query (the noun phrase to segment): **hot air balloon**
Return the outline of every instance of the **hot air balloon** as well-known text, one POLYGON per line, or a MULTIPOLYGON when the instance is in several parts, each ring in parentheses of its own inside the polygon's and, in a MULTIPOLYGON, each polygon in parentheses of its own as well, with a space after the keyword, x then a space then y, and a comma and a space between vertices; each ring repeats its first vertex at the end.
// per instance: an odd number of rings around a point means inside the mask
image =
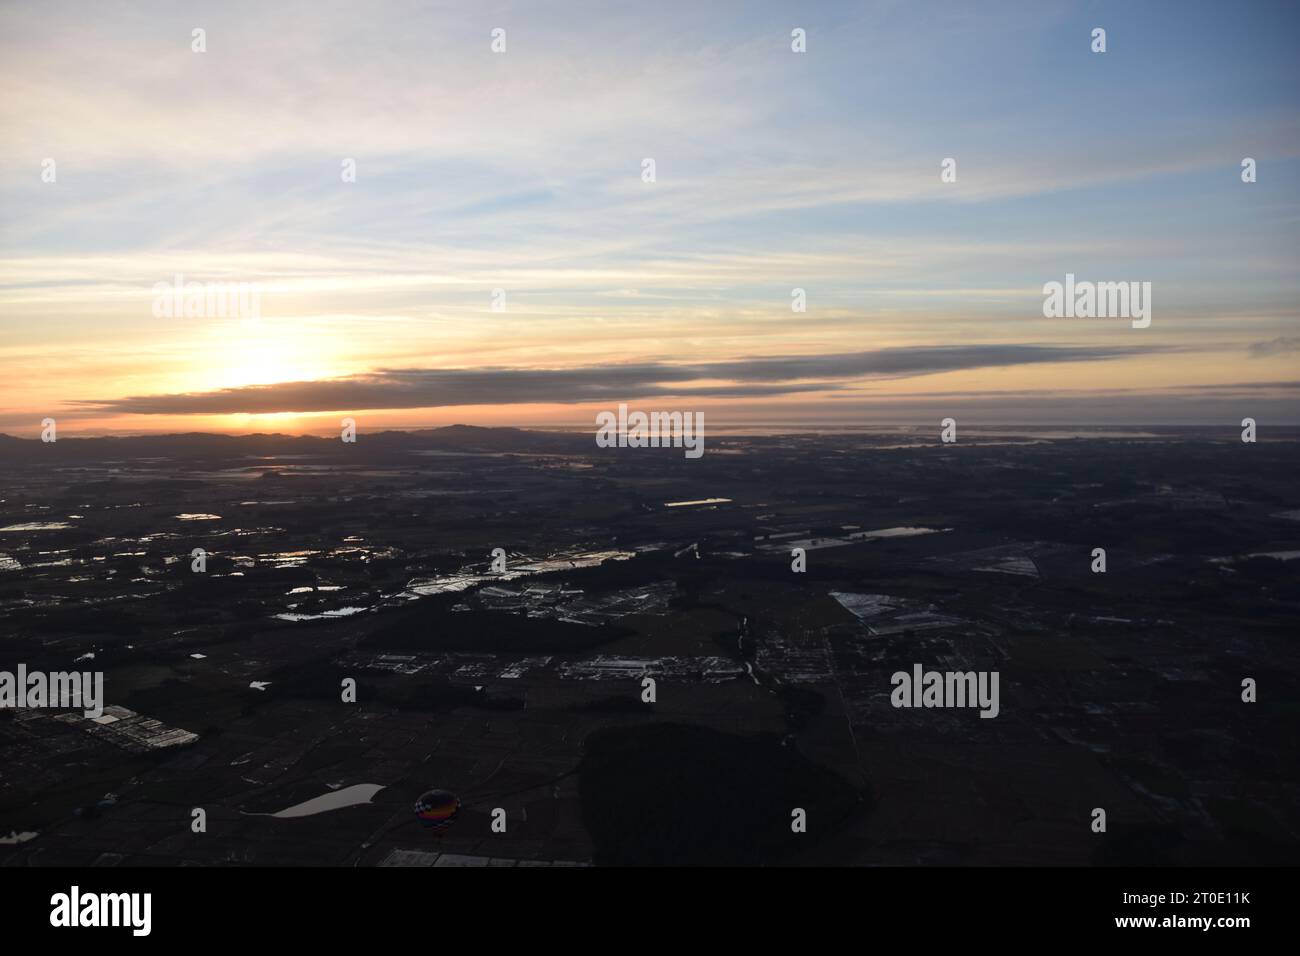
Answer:
POLYGON ((439 831, 448 827, 458 814, 461 804, 457 796, 445 790, 435 789, 422 794, 414 806, 415 816, 427 827, 439 831))

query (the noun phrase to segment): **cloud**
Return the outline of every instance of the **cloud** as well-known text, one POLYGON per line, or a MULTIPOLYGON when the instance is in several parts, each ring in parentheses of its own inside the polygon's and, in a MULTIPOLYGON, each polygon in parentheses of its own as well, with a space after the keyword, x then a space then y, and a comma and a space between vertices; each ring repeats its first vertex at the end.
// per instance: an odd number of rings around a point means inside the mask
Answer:
POLYGON ((1281 336, 1270 340, 1253 343, 1248 348, 1249 355, 1254 358, 1268 357, 1300 351, 1300 337, 1294 336, 1281 336))
POLYGON ((975 368, 995 368, 1044 363, 1106 361, 1171 350, 1160 346, 1104 347, 996 344, 991 345, 902 347, 849 353, 783 357, 755 357, 711 363, 645 363, 589 366, 561 369, 510 368, 452 369, 387 369, 347 378, 276 383, 204 392, 137 396, 73 403, 100 412, 139 414, 301 413, 366 409, 404 409, 452 406, 615 401, 668 396, 747 398, 842 390, 854 382, 912 377, 975 368))

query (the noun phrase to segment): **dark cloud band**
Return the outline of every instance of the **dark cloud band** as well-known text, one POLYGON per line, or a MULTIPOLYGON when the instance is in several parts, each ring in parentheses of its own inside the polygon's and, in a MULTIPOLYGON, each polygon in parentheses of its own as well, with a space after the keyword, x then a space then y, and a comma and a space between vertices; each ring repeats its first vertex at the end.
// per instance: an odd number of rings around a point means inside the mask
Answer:
POLYGON ((646 363, 554 369, 502 368, 466 369, 388 369, 349 378, 256 385, 207 392, 167 394, 81 401, 76 405, 108 413, 155 414, 305 413, 365 409, 405 409, 468 405, 561 404, 667 397, 750 398, 842 390, 854 382, 914 377, 958 370, 1050 363, 1107 361, 1171 350, 1161 346, 1105 346, 993 345, 894 348, 860 352, 787 357, 757 357, 714 363, 646 363))

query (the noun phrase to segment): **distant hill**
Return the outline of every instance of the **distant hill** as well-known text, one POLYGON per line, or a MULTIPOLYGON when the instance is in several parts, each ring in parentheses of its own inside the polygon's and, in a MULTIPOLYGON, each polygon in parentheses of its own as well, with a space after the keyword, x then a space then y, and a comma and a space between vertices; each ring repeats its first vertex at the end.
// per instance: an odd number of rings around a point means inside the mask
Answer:
POLYGON ((562 453, 591 449, 593 438, 586 434, 531 431, 519 428, 453 425, 444 427, 411 431, 358 432, 356 445, 345 444, 338 438, 269 434, 227 435, 197 432, 158 435, 82 437, 62 435, 52 443, 0 434, 0 463, 74 462, 119 459, 167 458, 190 460, 293 455, 329 458, 403 454, 418 450, 499 453, 503 452, 562 453))

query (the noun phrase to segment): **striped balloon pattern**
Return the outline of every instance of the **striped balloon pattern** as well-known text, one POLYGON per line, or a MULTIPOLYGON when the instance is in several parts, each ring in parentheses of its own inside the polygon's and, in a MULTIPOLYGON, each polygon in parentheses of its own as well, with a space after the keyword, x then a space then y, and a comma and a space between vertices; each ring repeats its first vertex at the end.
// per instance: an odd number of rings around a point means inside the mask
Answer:
POLYGON ((461 802, 457 796, 445 790, 431 790, 422 795, 414 805, 415 816, 427 827, 439 831, 447 828, 459 813, 461 802))

